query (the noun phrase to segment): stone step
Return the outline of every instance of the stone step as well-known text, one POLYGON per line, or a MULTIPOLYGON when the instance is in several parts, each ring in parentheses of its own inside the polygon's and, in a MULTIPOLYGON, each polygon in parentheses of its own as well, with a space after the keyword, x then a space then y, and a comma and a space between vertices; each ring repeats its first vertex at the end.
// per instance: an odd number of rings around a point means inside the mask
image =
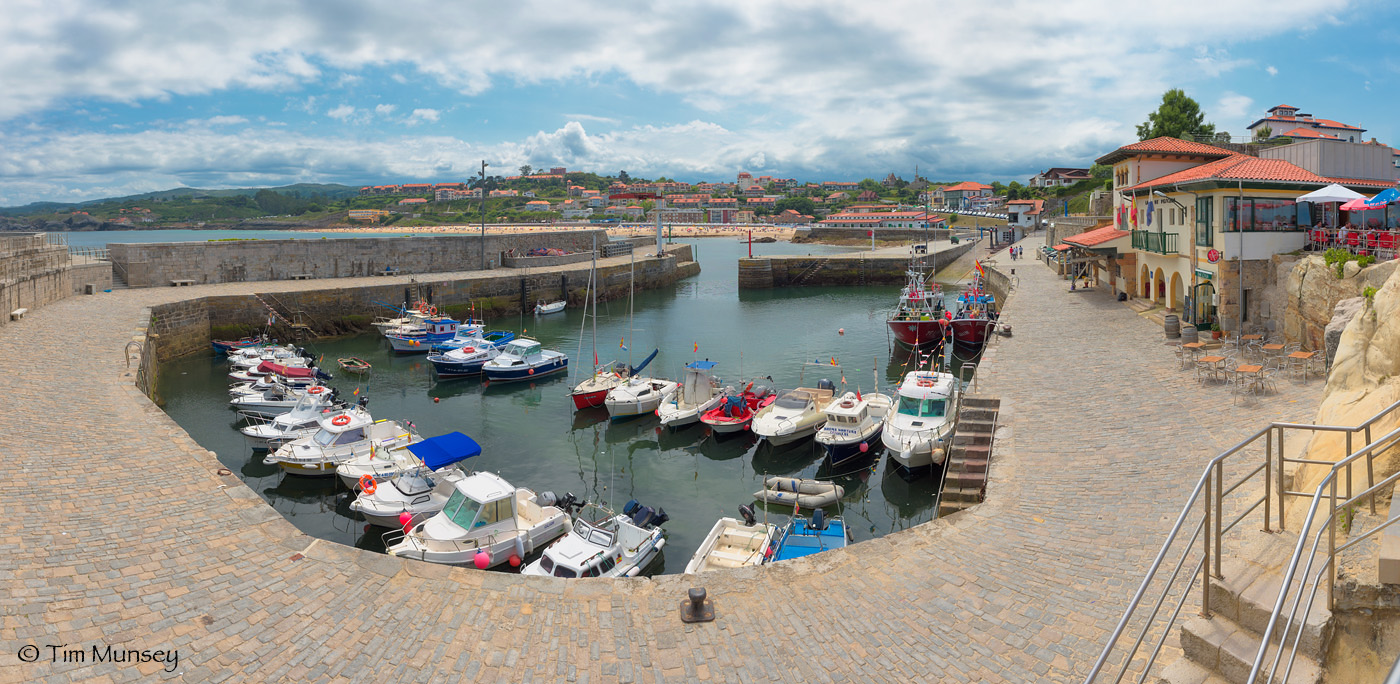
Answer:
POLYGON ((994 437, 989 433, 967 432, 959 431, 954 435, 953 445, 964 446, 980 446, 987 447, 991 445, 994 437))
POLYGON ((1001 401, 999 398, 993 398, 977 396, 965 396, 962 401, 962 406, 971 408, 995 409, 999 408, 1001 401))
POLYGON ((964 472, 977 474, 985 478, 989 461, 985 458, 959 458, 955 463, 955 468, 964 472))
POLYGON ((987 434, 991 434, 995 425, 993 417, 981 417, 964 415, 959 416, 958 425, 959 432, 978 432, 987 434))
POLYGON ((968 408, 964 407, 959 413, 958 418, 960 422, 976 421, 990 423, 994 422, 997 414, 996 410, 968 408))
MULTIPOLYGON (((1210 601, 1212 613, 1221 615, 1256 634, 1256 643, 1265 631, 1283 581, 1281 572, 1250 560, 1229 559, 1222 562, 1223 579, 1213 579, 1210 601)), ((1300 624, 1303 631, 1298 647, 1300 654, 1313 659, 1321 659, 1331 635, 1331 613, 1326 608, 1326 586, 1320 586, 1311 609, 1305 614, 1295 617, 1288 629, 1288 641, 1292 643, 1300 624)), ((1293 601, 1302 590, 1305 603, 1311 588, 1300 581, 1305 561, 1300 564, 1283 610, 1270 640, 1277 644, 1282 636, 1293 601)), ((1324 557, 1314 558, 1313 573, 1321 568, 1324 557)), ((1305 604, 1299 603, 1299 614, 1305 604)))
POLYGON ((1162 670, 1156 681, 1160 684, 1228 684, 1228 680, 1182 656, 1162 670))
MULTIPOLYGON (((1246 684, 1259 644, 1260 636, 1218 613, 1210 619, 1196 616, 1181 626, 1181 643, 1185 657, 1201 667, 1214 672, 1231 684, 1246 684)), ((1282 679, 1286 664, 1287 651, 1285 657, 1269 681, 1281 684, 1320 684, 1322 672, 1316 660, 1300 652, 1294 661, 1287 680, 1282 679)), ((1278 649, 1277 645, 1271 645, 1264 659, 1265 670, 1271 666, 1278 649)))

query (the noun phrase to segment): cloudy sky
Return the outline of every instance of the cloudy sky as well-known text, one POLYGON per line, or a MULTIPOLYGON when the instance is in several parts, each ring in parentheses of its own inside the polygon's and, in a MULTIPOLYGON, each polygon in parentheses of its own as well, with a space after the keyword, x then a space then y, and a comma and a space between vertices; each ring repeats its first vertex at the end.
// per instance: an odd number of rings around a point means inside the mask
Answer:
POLYGON ((1200 102, 1218 128, 1239 135, 1270 106, 1284 103, 1368 129, 1368 135, 1398 145, 1396 96, 1400 65, 1400 7, 1384 0, 1254 0, 1150 2, 1128 0, 847 2, 752 0, 665 3, 609 2, 211 1, 0 0, 0 205, 80 200, 185 186, 203 187, 464 180, 485 159, 503 176, 525 164, 696 181, 730 179, 739 171, 809 180, 847 180, 919 172, 934 179, 1015 180, 1053 165, 1081 165, 1128 141, 1167 88, 1180 87, 1200 102))

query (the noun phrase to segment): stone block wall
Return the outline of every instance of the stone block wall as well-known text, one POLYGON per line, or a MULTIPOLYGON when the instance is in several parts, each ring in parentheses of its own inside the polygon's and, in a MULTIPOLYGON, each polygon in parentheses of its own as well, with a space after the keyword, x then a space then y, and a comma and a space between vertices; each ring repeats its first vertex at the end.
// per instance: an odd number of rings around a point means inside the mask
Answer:
MULTIPOLYGON (((130 287, 169 286, 172 281, 191 280, 198 284, 210 283, 366 276, 396 268, 399 273, 442 273, 481 269, 483 239, 478 235, 454 234, 441 236, 328 239, 244 240, 175 243, 109 244, 112 262, 124 273, 130 287)), ((595 235, 600 244, 609 239, 603 230, 581 230, 486 236, 485 257, 489 266, 500 266, 502 254, 509 251, 524 252, 537 247, 552 247, 575 251, 591 250, 595 235)))
POLYGON ((61 245, 50 245, 43 234, 0 235, 0 324, 9 323, 8 313, 21 308, 34 309, 64 298, 72 294, 68 249, 61 245))
POLYGON ((84 294, 85 285, 90 284, 94 285, 97 293, 112 287, 113 281, 113 271, 111 262, 93 262, 95 263, 79 264, 71 266, 70 277, 73 294, 84 294))
POLYGON ((158 362, 210 348, 210 309, 204 299, 195 299, 152 307, 148 336, 153 342, 153 348, 158 362))
POLYGON ((537 267, 555 266, 592 261, 593 255, 590 251, 579 253, 555 256, 514 256, 508 253, 502 255, 502 265, 507 268, 518 268, 525 269, 537 267))
MULTIPOLYGON (((740 260, 739 289, 760 289, 768 287, 786 287, 864 284, 869 285, 900 285, 905 284, 909 261, 906 257, 863 258, 858 255, 834 256, 781 256, 740 260), (813 270, 820 263, 820 268, 813 270)), ((942 269, 973 249, 977 242, 966 241, 919 258, 923 269, 933 272, 942 269)))

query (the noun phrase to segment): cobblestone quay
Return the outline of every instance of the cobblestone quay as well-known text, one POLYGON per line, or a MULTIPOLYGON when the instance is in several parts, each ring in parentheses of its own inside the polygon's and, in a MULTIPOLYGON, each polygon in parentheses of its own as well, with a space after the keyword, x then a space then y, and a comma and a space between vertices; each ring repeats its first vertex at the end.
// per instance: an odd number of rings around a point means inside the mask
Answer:
MULTIPOLYGON (((1199 389, 1162 343, 1162 332, 1101 292, 1071 292, 1038 261, 1015 262, 1021 284, 1004 312, 1016 332, 991 353, 983 390, 1003 397, 1004 422, 984 505, 916 528, 773 567, 624 581, 539 579, 404 561, 304 537, 196 444, 133 386, 122 348, 147 318, 148 306, 194 296, 244 292, 248 283, 124 291, 60 301, 0 330, 0 366, 8 401, 0 436, 7 448, 3 480, 11 511, 0 540, 0 681, 161 681, 570 682, 1075 682, 1092 663, 1205 460, 1266 420, 1310 418, 1323 383, 1281 385, 1280 395, 1237 410, 1221 388, 1199 389), (167 675, 164 662, 93 663, 92 646, 179 651, 178 665, 167 675), (683 625, 677 609, 689 586, 705 585, 717 608, 715 623, 683 625), (64 661, 65 650, 85 649, 87 662, 64 661)), ((311 288, 311 283, 258 284, 273 291, 311 288)))

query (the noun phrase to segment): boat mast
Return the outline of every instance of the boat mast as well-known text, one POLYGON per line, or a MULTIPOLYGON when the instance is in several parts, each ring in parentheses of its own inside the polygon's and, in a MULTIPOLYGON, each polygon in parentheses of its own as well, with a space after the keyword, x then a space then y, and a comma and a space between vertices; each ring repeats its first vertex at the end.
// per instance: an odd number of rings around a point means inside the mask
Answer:
POLYGON ((591 273, 590 278, 593 314, 592 331, 595 371, 595 375, 597 372, 596 320, 597 314, 597 289, 596 272, 597 250, 597 236, 595 232, 594 239, 594 249, 591 273))
MULTIPOLYGON (((630 275, 629 306, 629 337, 634 337, 634 309, 635 287, 635 244, 633 251, 630 253, 631 257, 630 266, 631 270, 630 275)), ((627 347, 628 357, 628 365, 630 370, 632 360, 630 346, 627 347)))

